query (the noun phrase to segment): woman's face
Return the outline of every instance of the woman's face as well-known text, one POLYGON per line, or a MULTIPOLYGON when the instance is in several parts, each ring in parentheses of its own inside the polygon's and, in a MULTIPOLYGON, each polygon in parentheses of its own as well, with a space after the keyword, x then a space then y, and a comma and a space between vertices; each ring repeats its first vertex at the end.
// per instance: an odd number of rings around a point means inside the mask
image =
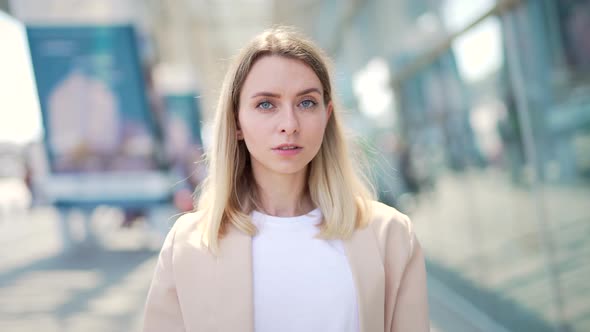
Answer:
POLYGON ((245 80, 240 96, 240 106, 238 112, 238 138, 244 140, 251 157, 252 166, 256 174, 274 173, 281 174, 293 174, 305 171, 306 167, 318 152, 322 142, 327 122, 332 111, 332 104, 324 105, 322 84, 313 70, 301 61, 279 56, 264 56, 256 61, 245 80))

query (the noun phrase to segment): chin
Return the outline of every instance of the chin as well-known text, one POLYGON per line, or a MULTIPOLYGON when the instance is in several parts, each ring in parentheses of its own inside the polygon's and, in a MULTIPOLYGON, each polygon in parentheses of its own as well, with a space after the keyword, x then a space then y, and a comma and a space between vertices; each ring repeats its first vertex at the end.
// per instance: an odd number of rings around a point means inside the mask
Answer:
POLYGON ((276 174, 287 175, 291 175, 299 173, 306 170, 311 161, 297 160, 266 160, 261 163, 259 158, 257 163, 261 170, 264 170, 264 172, 271 172, 276 174))
POLYGON ((270 169, 276 173, 281 174, 290 175, 299 173, 306 170, 306 169, 309 164, 310 163, 306 163, 304 164, 292 164, 272 165, 272 166, 268 168, 270 169))
POLYGON ((283 168, 278 167, 280 168, 275 168, 272 170, 279 174, 289 175, 296 174, 305 170, 305 167, 297 167, 299 168, 293 167, 281 167, 283 168))

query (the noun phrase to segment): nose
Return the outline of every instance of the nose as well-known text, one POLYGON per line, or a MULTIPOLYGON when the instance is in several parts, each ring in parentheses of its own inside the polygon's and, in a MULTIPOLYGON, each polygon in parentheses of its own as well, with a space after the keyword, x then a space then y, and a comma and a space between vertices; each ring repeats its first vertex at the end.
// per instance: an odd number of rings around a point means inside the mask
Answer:
POLYGON ((297 116, 293 107, 288 107, 290 108, 285 109, 281 118, 280 128, 280 132, 289 135, 299 132, 299 122, 297 116))

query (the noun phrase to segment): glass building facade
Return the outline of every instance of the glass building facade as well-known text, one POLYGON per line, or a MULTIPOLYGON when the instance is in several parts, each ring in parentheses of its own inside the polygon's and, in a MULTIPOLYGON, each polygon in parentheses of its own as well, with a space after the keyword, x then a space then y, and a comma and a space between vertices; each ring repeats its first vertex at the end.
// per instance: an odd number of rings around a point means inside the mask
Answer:
MULTIPOLYGON (((517 331, 590 331, 590 240, 590 61, 590 1, 541 1, 519 1, 515 6, 497 7, 473 26, 459 33, 449 45, 431 56, 429 60, 394 83, 400 121, 398 127, 401 156, 398 166, 405 192, 411 194, 411 199, 396 202, 413 219, 428 256, 428 271, 507 329, 517 331), (489 43, 500 44, 499 60, 493 69, 485 73, 471 76, 461 68, 461 61, 483 61, 490 56, 489 43), (485 25, 496 31, 494 38, 479 37, 479 50, 466 55, 461 53, 461 43, 485 25)), ((402 68, 422 55, 405 54, 392 60, 394 67, 402 68)))

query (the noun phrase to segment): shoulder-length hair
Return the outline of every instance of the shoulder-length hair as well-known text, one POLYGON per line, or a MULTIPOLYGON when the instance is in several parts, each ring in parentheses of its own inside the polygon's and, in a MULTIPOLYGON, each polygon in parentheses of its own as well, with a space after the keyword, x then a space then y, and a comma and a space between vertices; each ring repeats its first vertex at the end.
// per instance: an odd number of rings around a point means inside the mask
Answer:
POLYGON ((213 136, 205 160, 208 164, 208 174, 199 191, 196 207, 201 212, 198 226, 200 230, 202 244, 213 253, 218 253, 219 243, 230 224, 250 235, 255 235, 257 230, 250 218, 250 212, 259 205, 257 190, 251 170, 249 153, 244 142, 237 139, 237 113, 239 109, 239 96, 247 76, 256 61, 265 56, 280 56, 301 61, 312 69, 320 80, 323 90, 323 101, 326 106, 332 101, 333 110, 326 126, 323 140, 318 153, 311 161, 308 167, 308 191, 313 202, 322 212, 323 220, 319 225, 318 238, 331 239, 348 239, 356 229, 365 226, 370 219, 369 202, 374 196, 374 190, 367 178, 353 162, 356 158, 350 156, 341 122, 341 115, 334 104, 332 87, 328 65, 328 59, 318 47, 291 28, 275 27, 264 32, 253 39, 238 55, 228 69, 221 88, 213 124, 213 136))

